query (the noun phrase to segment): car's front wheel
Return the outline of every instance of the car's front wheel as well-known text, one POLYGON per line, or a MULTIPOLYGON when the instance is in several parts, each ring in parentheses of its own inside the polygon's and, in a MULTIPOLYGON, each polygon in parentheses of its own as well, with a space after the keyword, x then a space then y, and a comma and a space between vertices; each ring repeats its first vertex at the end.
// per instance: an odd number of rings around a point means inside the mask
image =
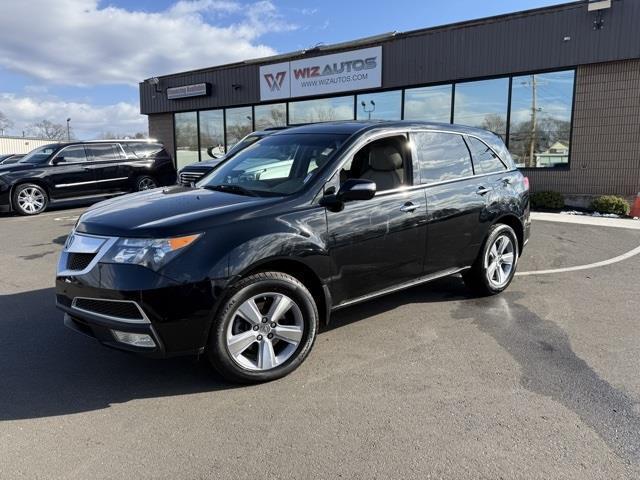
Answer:
POLYGON ((318 313, 316 304, 309 290, 296 278, 280 272, 262 272, 250 276, 240 281, 229 293, 214 322, 208 349, 208 356, 214 368, 231 381, 243 383, 265 382, 283 377, 297 368, 305 359, 313 346, 318 326, 318 313))
POLYGON ((48 195, 44 188, 36 184, 23 184, 16 187, 13 192, 12 199, 14 209, 19 215, 28 216, 37 215, 45 210, 48 204, 48 195))
POLYGON ((493 295, 501 292, 506 289, 515 275, 518 257, 518 241, 514 230, 506 224, 497 224, 491 227, 487 238, 479 255, 471 269, 463 273, 465 284, 473 290, 482 295, 493 295))

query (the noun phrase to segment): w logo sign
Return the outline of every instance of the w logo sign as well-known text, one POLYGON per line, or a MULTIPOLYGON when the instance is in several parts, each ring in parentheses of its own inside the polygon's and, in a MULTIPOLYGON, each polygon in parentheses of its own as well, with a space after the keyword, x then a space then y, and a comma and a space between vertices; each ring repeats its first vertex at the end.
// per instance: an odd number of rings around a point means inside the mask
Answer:
POLYGON ((286 71, 282 71, 275 74, 276 75, 269 73, 264 75, 265 80, 270 90, 274 92, 280 91, 287 73, 286 71))

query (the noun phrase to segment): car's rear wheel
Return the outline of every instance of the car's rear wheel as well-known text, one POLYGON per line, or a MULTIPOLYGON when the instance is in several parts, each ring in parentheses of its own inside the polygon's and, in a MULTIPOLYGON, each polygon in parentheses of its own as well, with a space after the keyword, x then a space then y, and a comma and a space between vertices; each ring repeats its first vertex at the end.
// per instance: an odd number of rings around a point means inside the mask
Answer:
POLYGON ((139 176, 136 181, 136 191, 141 191, 153 189, 158 187, 158 183, 153 177, 149 176, 139 176))
POLYGON ((507 288, 515 275, 518 257, 518 244, 517 237, 513 229, 505 224, 497 224, 491 227, 487 238, 479 255, 471 269, 463 273, 465 284, 473 290, 482 295, 493 295, 501 292, 507 288))
POLYGON ((318 327, 318 313, 314 299, 306 287, 294 277, 280 272, 264 272, 252 275, 242 280, 231 290, 214 322, 208 349, 208 356, 214 368, 231 381, 243 383, 254 383, 268 381, 283 377, 293 371, 305 360, 313 345, 318 327))
POLYGON ((41 186, 34 184, 23 184, 15 187, 12 197, 13 206, 15 211, 20 215, 27 216, 37 215, 45 210, 48 204, 48 196, 46 190, 41 186))

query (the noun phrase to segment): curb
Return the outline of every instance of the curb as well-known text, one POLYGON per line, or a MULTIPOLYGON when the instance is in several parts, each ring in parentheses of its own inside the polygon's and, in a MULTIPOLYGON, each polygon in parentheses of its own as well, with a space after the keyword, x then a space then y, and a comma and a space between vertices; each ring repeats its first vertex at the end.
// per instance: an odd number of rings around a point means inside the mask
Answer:
POLYGON ((535 221, 543 221, 586 225, 617 228, 622 228, 640 230, 640 220, 636 220, 619 218, 593 217, 585 215, 572 215, 552 213, 542 212, 531 212, 531 219, 535 221))

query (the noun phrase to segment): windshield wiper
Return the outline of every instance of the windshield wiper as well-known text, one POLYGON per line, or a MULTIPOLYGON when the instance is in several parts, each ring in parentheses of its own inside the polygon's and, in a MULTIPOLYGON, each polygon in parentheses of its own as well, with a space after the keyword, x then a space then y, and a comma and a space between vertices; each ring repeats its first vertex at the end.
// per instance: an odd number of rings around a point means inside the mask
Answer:
POLYGON ((209 190, 227 192, 232 193, 249 196, 260 196, 255 192, 238 185, 232 184, 219 184, 217 185, 204 185, 201 187, 209 190))

